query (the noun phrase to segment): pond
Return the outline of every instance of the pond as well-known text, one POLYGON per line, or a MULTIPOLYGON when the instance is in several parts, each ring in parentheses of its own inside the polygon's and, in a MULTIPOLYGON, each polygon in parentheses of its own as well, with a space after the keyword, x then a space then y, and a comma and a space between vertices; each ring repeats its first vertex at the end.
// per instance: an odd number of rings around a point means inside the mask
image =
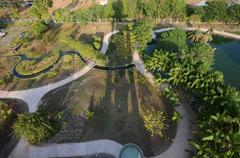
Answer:
POLYGON ((224 76, 225 83, 228 85, 233 86, 239 89, 240 87, 240 41, 234 40, 224 40, 224 41, 212 44, 213 47, 216 48, 215 55, 215 62, 214 67, 215 69, 220 71, 223 72, 224 76))

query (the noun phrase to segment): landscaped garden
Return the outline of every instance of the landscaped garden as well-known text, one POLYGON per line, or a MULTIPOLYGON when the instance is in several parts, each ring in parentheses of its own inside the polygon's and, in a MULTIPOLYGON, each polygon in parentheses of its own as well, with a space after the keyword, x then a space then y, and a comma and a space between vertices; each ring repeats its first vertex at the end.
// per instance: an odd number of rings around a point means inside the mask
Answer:
POLYGON ((54 114, 62 111, 62 129, 54 137, 47 141, 47 143, 59 143, 82 142, 101 139, 112 139, 122 144, 131 143, 135 143, 139 145, 147 156, 157 155, 166 150, 172 142, 172 139, 175 135, 176 122, 171 120, 173 116, 173 107, 168 105, 160 91, 151 85, 144 77, 137 73, 138 72, 134 69, 116 72, 107 72, 99 70, 95 70, 86 75, 82 78, 72 83, 71 85, 65 86, 47 94, 42 100, 42 108, 47 108, 49 112, 54 114))
MULTIPOLYGON (((153 0, 146 1, 138 0, 110 0, 104 7, 93 3, 85 8, 76 8, 69 6, 50 12, 49 8, 53 5, 51 0, 34 1, 32 7, 27 9, 27 14, 31 14, 32 22, 18 22, 6 25, 1 22, 0 27, 6 30, 7 36, 0 38, 0 90, 28 89, 44 85, 48 85, 49 90, 40 97, 32 95, 30 91, 5 92, 1 91, 0 95, 11 98, 12 96, 20 98, 27 102, 31 113, 27 113, 18 106, 25 106, 17 100, 6 100, 0 101, 0 157, 9 155, 19 138, 22 138, 30 145, 38 151, 53 144, 72 143, 79 143, 105 139, 113 140, 123 145, 133 143, 141 147, 145 156, 155 156, 167 152, 172 147, 183 145, 184 150, 195 158, 208 157, 225 158, 230 157, 235 158, 240 157, 240 132, 240 108, 239 76, 240 72, 239 59, 240 41, 214 36, 214 29, 225 30, 226 26, 232 32, 239 32, 240 5, 233 3, 229 4, 222 0, 214 0, 206 2, 207 6, 188 7, 185 0, 164 0, 160 2, 153 0), (106 44, 103 40, 106 34, 116 30, 120 31, 110 38, 107 52, 100 52, 102 46, 106 44), (96 66, 78 79, 74 73, 79 72, 88 64, 95 62, 96 66), (153 29, 163 28, 175 25, 180 27, 157 33, 152 33, 153 29), (200 28, 186 31, 190 27, 194 27, 194 22, 200 22, 200 28), (61 80, 64 84, 56 83, 55 88, 51 89, 52 83, 61 80), (133 54, 139 55, 140 59, 133 60, 133 54), (39 102, 39 106, 32 103, 33 98, 39 102), (102 22, 106 20, 112 23, 92 23, 97 21, 102 22), (158 25, 153 24, 158 22, 160 17, 163 22, 158 25), (203 25, 207 25, 208 31, 203 31, 203 25), (189 140, 186 142, 179 142, 179 134, 182 140, 189 140), (221 23, 220 28, 213 23, 221 23), (65 81, 66 77, 71 77, 70 81, 65 81), (155 83, 151 81, 153 75, 155 83), (116 20, 122 23, 115 24, 116 20), (157 35, 153 40, 152 35, 157 35), (176 23, 170 23, 173 19, 176 23), (189 148, 190 143, 193 149, 189 148)), ((9 11, 0 12, 0 18, 6 15, 6 18, 21 19, 19 5, 14 3, 9 11)), ((98 157, 97 153, 93 153, 91 157, 98 157)))

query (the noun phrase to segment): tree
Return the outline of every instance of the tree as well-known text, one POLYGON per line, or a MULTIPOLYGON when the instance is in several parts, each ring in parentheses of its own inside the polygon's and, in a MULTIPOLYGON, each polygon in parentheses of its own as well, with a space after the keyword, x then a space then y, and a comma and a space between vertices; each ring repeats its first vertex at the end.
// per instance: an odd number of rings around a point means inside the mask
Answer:
POLYGON ((180 29, 175 29, 170 31, 169 31, 161 34, 158 42, 161 49, 163 49, 167 51, 171 51, 175 52, 180 53, 180 51, 185 50, 187 49, 187 45, 186 40, 187 40, 187 36, 185 32, 186 31, 184 31, 180 29))
POLYGON ((53 0, 34 0, 33 3, 33 4, 30 11, 33 16, 35 16, 40 19, 44 19, 48 17, 49 15, 48 8, 52 7, 53 2, 51 1, 53 0))
POLYGON ((55 11, 54 15, 54 19, 59 22, 69 22, 73 21, 73 16, 71 12, 67 9, 63 8, 64 9, 59 9, 55 11))
POLYGON ((19 137, 23 137, 28 143, 33 144, 40 143, 40 142, 49 138, 61 129, 60 128, 61 124, 60 123, 61 115, 60 113, 54 116, 54 115, 49 113, 45 110, 40 110, 40 111, 33 113, 23 114, 19 114, 16 121, 13 126, 13 128, 15 135, 19 137))
POLYGON ((205 9, 205 14, 204 19, 207 21, 226 21, 227 19, 227 13, 228 5, 225 0, 210 0, 212 1, 208 1, 206 2, 207 6, 203 9, 205 9))
POLYGON ((231 4, 231 5, 228 10, 228 14, 231 21, 234 22, 238 22, 236 23, 240 24, 240 5, 238 4, 231 4))
POLYGON ((12 109, 8 107, 9 106, 4 103, 0 101, 0 129, 1 129, 4 122, 10 117, 12 113, 12 109))
POLYGON ((42 34, 46 31, 47 31, 48 27, 44 22, 40 21, 36 22, 32 24, 32 29, 33 33, 36 38, 41 38, 42 34))
POLYGON ((152 27, 151 22, 144 21, 140 21, 142 22, 139 22, 133 25, 133 33, 135 37, 137 44, 138 49, 141 51, 142 51, 146 48, 148 41, 149 43, 152 39, 152 27))
POLYGON ((6 8, 4 7, 11 8, 19 8, 21 5, 22 4, 24 3, 24 0, 1 0, 0 3, 0 8, 6 8))
POLYGON ((209 42, 212 41, 212 35, 210 30, 206 32, 202 32, 198 30, 193 30, 195 31, 190 31, 188 35, 188 37, 192 42, 204 44, 209 42))
POLYGON ((164 130, 167 126, 166 122, 165 124, 166 118, 163 112, 157 110, 152 107, 149 107, 149 108, 145 110, 143 119, 144 121, 144 125, 147 130, 151 135, 152 136, 156 135, 162 137, 163 137, 163 132, 162 134, 163 128, 164 130))
POLYGON ((208 44, 204 44, 196 43, 197 44, 193 44, 191 48, 190 46, 189 52, 187 53, 189 56, 189 57, 198 62, 201 62, 203 66, 206 71, 211 69, 212 66, 214 62, 214 51, 212 47, 208 44))

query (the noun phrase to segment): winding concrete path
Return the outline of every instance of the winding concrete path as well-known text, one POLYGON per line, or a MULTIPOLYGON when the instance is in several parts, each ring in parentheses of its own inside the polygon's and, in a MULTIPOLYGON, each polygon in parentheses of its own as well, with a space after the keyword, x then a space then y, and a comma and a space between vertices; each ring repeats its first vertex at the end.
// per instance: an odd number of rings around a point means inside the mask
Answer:
POLYGON ((122 145, 118 143, 111 140, 107 140, 103 139, 103 140, 92 141, 80 143, 76 143, 58 144, 53 144, 40 147, 28 145, 22 138, 9 156, 9 158, 41 158, 62 157, 70 157, 81 156, 105 153, 115 156, 117 158, 122 148, 122 145))
POLYGON ((50 91, 60 87, 69 83, 77 79, 85 74, 89 71, 95 66, 95 62, 90 62, 90 63, 83 68, 83 69, 60 81, 53 83, 48 84, 48 85, 36 88, 29 89, 25 90, 11 91, 0 91, 0 98, 17 99, 18 99, 22 100, 26 102, 28 106, 29 112, 34 112, 38 109, 39 103, 42 97, 50 91))

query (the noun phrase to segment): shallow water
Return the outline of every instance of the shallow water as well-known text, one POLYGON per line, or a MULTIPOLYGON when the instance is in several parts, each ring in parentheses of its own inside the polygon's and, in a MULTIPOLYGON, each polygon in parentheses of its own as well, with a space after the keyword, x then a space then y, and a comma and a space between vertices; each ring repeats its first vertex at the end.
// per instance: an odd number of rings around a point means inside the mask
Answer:
POLYGON ((215 69, 220 71, 223 72, 224 76, 225 83, 228 85, 234 86, 239 89, 240 89, 240 41, 229 41, 227 42, 223 42, 219 44, 212 44, 213 47, 216 48, 215 55, 215 62, 214 67, 215 69))

